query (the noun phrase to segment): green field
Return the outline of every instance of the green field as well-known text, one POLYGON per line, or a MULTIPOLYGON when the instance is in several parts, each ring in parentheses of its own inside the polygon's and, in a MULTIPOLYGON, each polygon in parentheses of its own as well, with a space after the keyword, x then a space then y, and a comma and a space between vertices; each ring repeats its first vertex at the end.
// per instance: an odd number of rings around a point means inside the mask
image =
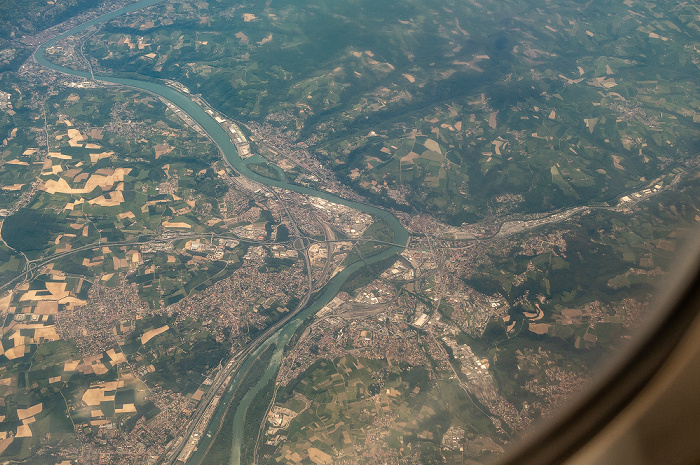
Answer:
MULTIPOLYGON (((699 8, 691 2, 629 0, 613 4, 514 0, 377 2, 370 0, 238 3, 173 0, 121 16, 49 50, 52 61, 70 66, 184 86, 240 126, 251 147, 250 169, 257 174, 387 208, 409 229, 410 241, 404 254, 358 270, 342 285, 335 308, 305 324, 288 349, 281 373, 295 372, 294 380, 279 384, 275 404, 297 415, 258 450, 261 463, 461 463, 486 460, 581 388, 642 322, 647 305, 700 220, 697 148, 700 141, 699 8), (540 221, 544 224, 511 234, 507 230, 540 221), (456 429, 458 447, 442 443, 456 429)), ((3 327, 0 362, 0 457, 13 462, 51 463, 81 459, 144 462, 162 453, 208 389, 222 362, 298 305, 307 285, 304 261, 278 252, 321 236, 298 239, 292 223, 315 225, 321 215, 303 198, 247 188, 213 143, 156 96, 129 88, 103 87, 34 69, 15 74, 45 29, 95 6, 83 0, 10 2, 0 4, 0 304, 3 327)), ((338 239, 354 242, 341 267, 386 250, 395 239, 386 221, 376 218, 358 240, 339 234, 338 239)), ((229 461, 232 417, 242 393, 258 379, 267 352, 245 380, 205 461, 229 461)), ((245 428, 244 461, 252 461, 254 439, 272 394, 272 384, 252 402, 245 428)), ((315 298, 324 283, 312 283, 315 298)))
POLYGON ((652 3, 665 14, 657 17, 639 3, 606 9, 604 22, 595 7, 579 14, 577 2, 562 2, 545 10, 533 10, 528 2, 511 0, 495 9, 487 3, 451 3, 442 10, 420 0, 389 9, 366 0, 355 0, 345 5, 323 2, 317 7, 255 3, 237 12, 220 3, 194 7, 182 2, 174 9, 155 8, 134 18, 114 20, 90 41, 89 51, 106 66, 180 81, 203 94, 219 111, 257 123, 266 123, 291 143, 310 141, 310 149, 345 183, 377 203, 428 212, 456 225, 488 216, 494 207, 520 213, 544 211, 586 202, 608 202, 685 162, 700 134, 695 124, 700 96, 692 78, 696 70, 691 50, 681 44, 693 43, 696 29, 674 25, 692 23, 692 5, 671 11, 665 0, 652 3), (190 17, 207 12, 207 24, 191 26, 190 17), (504 193, 521 200, 500 205, 504 193), (640 27, 627 11, 632 10, 644 25, 640 27), (574 16, 578 19, 568 24, 559 18, 574 16), (616 23, 615 35, 605 28, 616 23), (358 22, 366 26, 359 31, 353 25, 358 22))

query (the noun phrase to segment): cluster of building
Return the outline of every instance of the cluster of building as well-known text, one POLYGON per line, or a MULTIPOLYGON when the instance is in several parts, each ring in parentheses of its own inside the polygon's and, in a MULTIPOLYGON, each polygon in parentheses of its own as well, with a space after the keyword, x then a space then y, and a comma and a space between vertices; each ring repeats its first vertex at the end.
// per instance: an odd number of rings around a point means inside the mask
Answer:
POLYGON ((264 239, 267 233, 265 227, 267 223, 254 223, 237 227, 231 230, 233 233, 242 238, 261 241, 264 239))
POLYGON ((398 260, 395 264, 384 272, 381 276, 382 279, 397 280, 409 281, 415 278, 415 270, 411 267, 406 265, 402 260, 398 260))
POLYGON ((12 110, 11 94, 3 91, 0 91, 0 110, 12 110))
POLYGON ((539 216, 533 219, 527 220, 519 220, 507 221, 503 223, 497 233, 499 237, 511 235, 548 224, 560 222, 572 217, 573 216, 590 210, 590 207, 584 206, 580 206, 547 216, 539 216))
POLYGON ((273 257, 273 258, 286 259, 294 259, 298 258, 299 254, 297 250, 281 245, 274 245, 270 247, 270 251, 273 257))
POLYGON ((396 289, 391 285, 381 280, 375 280, 367 286, 363 287, 357 294, 354 299, 355 302, 365 304, 381 304, 390 302, 396 298, 396 289))
POLYGON ((169 310, 178 313, 178 318, 191 318, 202 321, 218 339, 228 338, 238 344, 244 344, 248 338, 247 334, 254 330, 264 328, 267 317, 255 311, 257 307, 256 302, 274 297, 281 307, 286 307, 291 298, 302 296, 307 287, 307 277, 299 260, 288 268, 272 273, 261 271, 261 265, 267 252, 263 247, 249 247, 241 268, 235 270, 229 278, 217 282, 203 293, 195 294, 176 303, 169 310))
POLYGON ((663 183, 657 183, 651 187, 646 188, 628 195, 621 197, 618 204, 618 207, 624 207, 632 205, 635 203, 645 199, 659 192, 663 189, 663 183))
POLYGON ((438 266, 438 262, 430 250, 427 250, 413 246, 411 246, 403 251, 402 255, 410 264, 414 269, 418 269, 422 271, 435 270, 438 266))
POLYGON ((132 3, 130 0, 115 0, 105 2, 97 5, 77 15, 71 16, 66 21, 47 29, 42 30, 32 35, 27 35, 22 37, 22 42, 28 45, 40 45, 64 31, 68 30, 91 19, 101 16, 111 11, 113 11, 132 3))
POLYGON ((296 142, 292 136, 282 133, 277 125, 270 124, 270 122, 281 122, 283 127, 295 117, 284 112, 269 115, 263 123, 253 122, 248 123, 248 127, 257 141, 262 141, 279 156, 290 160, 308 172, 307 177, 315 183, 319 188, 344 198, 363 202, 364 199, 351 189, 339 182, 334 173, 312 156, 306 148, 312 142, 296 142))
POLYGON ((153 402, 160 411, 152 418, 147 420, 143 417, 139 418, 131 432, 123 435, 119 445, 118 452, 119 459, 116 463, 136 463, 130 460, 137 458, 145 459, 146 463, 154 463, 164 452, 171 438, 177 436, 192 414, 196 406, 196 402, 178 393, 174 393, 166 388, 155 386, 149 391, 149 400, 153 402))
POLYGON ((89 290, 87 304, 66 309, 61 311, 57 319, 57 330, 62 339, 71 340, 76 344, 83 356, 88 356, 102 353, 119 343, 120 339, 115 328, 120 322, 133 319, 147 312, 147 308, 140 299, 133 297, 139 294, 134 285, 123 282, 115 288, 110 288, 98 282, 89 290))
MULTIPOLYGON (((312 236, 323 236, 324 232, 312 208, 309 207, 309 202, 307 196, 290 191, 279 189, 276 190, 278 198, 269 198, 267 206, 273 214, 282 218, 286 221, 292 221, 289 215, 293 216, 293 223, 297 226, 300 231, 312 236)), ((295 230, 291 226, 290 231, 295 230)))
POLYGON ((355 356, 372 359, 380 359, 389 358, 393 361, 403 361, 415 366, 424 366, 429 362, 425 353, 417 342, 418 334, 404 322, 405 318, 398 303, 384 306, 381 310, 368 316, 366 305, 353 301, 344 303, 339 299, 333 299, 328 310, 322 310, 322 317, 317 318, 287 357, 283 361, 278 376, 277 383, 285 385, 305 371, 318 359, 333 359, 347 353, 347 347, 351 346, 355 356))
POLYGON ((453 450, 457 450, 462 451, 465 434, 465 430, 462 428, 451 426, 445 433, 441 441, 441 445, 444 449, 453 450))
POLYGON ((272 427, 268 430, 267 434, 273 434, 280 429, 287 429, 292 420, 299 414, 291 409, 275 405, 270 410, 268 413, 268 421, 272 427))
POLYGON ((495 381, 492 374, 489 370, 490 363, 488 359, 478 357, 468 345, 458 343, 455 337, 461 331, 451 322, 435 314, 430 320, 428 330, 432 335, 440 340, 442 346, 451 348, 452 356, 459 364, 462 376, 455 372, 455 376, 465 390, 474 395, 480 402, 486 406, 492 415, 491 419, 497 428, 501 430, 500 418, 504 420, 511 428, 520 429, 526 425, 528 420, 510 403, 496 389, 495 381))
POLYGON ((341 231, 351 238, 356 238, 361 237, 364 232, 373 222, 371 215, 366 214, 352 208, 316 197, 311 197, 308 202, 316 209, 315 213, 325 221, 341 231))
POLYGON ((250 149, 250 145, 248 141, 237 124, 226 119, 219 115, 213 109, 208 109, 207 112, 214 118, 216 122, 220 124, 225 130, 236 147, 239 156, 243 159, 249 158, 253 155, 250 149))
POLYGON ((203 241, 200 239, 196 239, 185 242, 185 250, 201 254, 206 254, 206 258, 210 260, 218 260, 222 258, 225 252, 225 249, 233 249, 239 245, 238 240, 228 240, 216 239, 216 244, 214 240, 208 241, 203 241))

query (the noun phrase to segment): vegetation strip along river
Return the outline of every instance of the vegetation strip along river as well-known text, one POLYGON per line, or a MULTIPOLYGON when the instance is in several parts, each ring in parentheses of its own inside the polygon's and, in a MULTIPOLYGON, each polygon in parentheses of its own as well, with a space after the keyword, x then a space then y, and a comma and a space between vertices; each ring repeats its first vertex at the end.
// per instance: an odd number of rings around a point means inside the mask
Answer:
MULTIPOLYGON (((43 66, 55 71, 89 80, 93 78, 99 81, 141 89, 158 95, 176 105, 196 121, 219 147, 226 159, 241 175, 264 185, 273 186, 316 197, 350 207, 382 219, 393 229, 394 243, 405 245, 408 239, 408 232, 393 214, 374 206, 359 203, 337 197, 331 194, 296 185, 289 184, 283 180, 274 180, 261 176, 249 169, 247 165, 260 157, 242 160, 225 130, 201 107, 184 94, 172 88, 152 82, 108 76, 92 76, 90 72, 71 69, 51 63, 44 55, 46 49, 62 39, 114 18, 158 3, 163 0, 142 0, 128 6, 92 19, 73 28, 42 44, 34 54, 35 60, 43 66)), ((292 318, 254 350, 241 365, 213 415, 206 433, 201 439, 197 450, 187 463, 196 463, 201 459, 223 418, 223 414, 235 388, 241 381, 244 374, 256 358, 272 343, 276 343, 277 347, 268 367, 259 381, 243 398, 234 416, 231 464, 238 465, 240 461, 240 448, 246 409, 256 394, 277 372, 285 345, 304 320, 314 314, 333 299, 347 279, 366 264, 371 265, 399 253, 403 247, 392 246, 375 255, 366 258, 365 262, 358 260, 331 279, 317 299, 292 318)))

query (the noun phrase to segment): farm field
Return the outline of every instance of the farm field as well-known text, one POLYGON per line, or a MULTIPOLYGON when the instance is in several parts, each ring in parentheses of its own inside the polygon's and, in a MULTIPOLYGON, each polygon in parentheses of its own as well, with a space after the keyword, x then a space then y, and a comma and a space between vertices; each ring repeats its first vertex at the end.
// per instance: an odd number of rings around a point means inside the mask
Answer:
MULTIPOLYGON (((265 259, 272 260, 272 251, 256 245, 255 264, 243 257, 256 242, 237 235, 249 226, 267 239, 275 221, 262 199, 236 187, 212 144, 154 97, 131 90, 107 91, 70 87, 51 90, 40 104, 28 96, 29 85, 16 82, 12 110, 0 112, 3 128, 9 128, 0 155, 0 207, 3 217, 0 250, 0 310, 3 316, 3 336, 0 348, 2 419, 0 446, 4 459, 29 460, 41 447, 95 441, 124 441, 132 434, 144 435, 151 447, 170 441, 204 394, 233 345, 241 344, 280 317, 277 308, 294 304, 294 294, 280 292, 286 281, 267 271, 256 290, 246 285, 246 276, 259 273, 265 259), (217 296, 236 281, 253 300, 222 303, 217 296), (199 295, 217 285, 217 292, 199 295), (23 278, 10 287, 12 278, 23 278)), ((288 257, 278 271, 293 275, 296 260, 288 257)))
MULTIPOLYGON (((153 78, 175 79, 206 98, 218 109, 242 122, 263 142, 260 152, 279 163, 281 151, 264 149, 275 138, 303 148, 343 183, 376 203, 407 211, 429 212, 450 225, 475 222, 496 212, 518 214, 550 211, 584 203, 612 203, 627 191, 642 188, 689 160, 699 136, 696 125, 700 95, 691 76, 696 68, 692 47, 694 6, 686 5, 657 17, 650 11, 667 10, 665 1, 623 3, 602 11, 592 6, 581 12, 576 2, 563 2, 534 10, 528 1, 450 3, 442 8, 417 0, 395 9, 357 0, 342 6, 322 1, 317 7, 255 3, 233 8, 221 4, 176 2, 113 21, 89 42, 89 48, 104 69, 124 69, 153 78), (357 21, 367 26, 358 30, 352 25, 357 21), (202 18, 195 27, 191 18, 202 18)), ((285 162, 292 168, 299 158, 285 162)))
POLYGON ((0 460, 44 464, 236 461, 261 464, 480 464, 494 459, 578 394, 626 344, 653 310, 650 305, 700 224, 700 166, 699 7, 689 2, 627 0, 613 4, 511 0, 382 2, 363 0, 292 3, 273 0, 244 2, 168 0, 125 14, 52 44, 45 53, 51 62, 97 75, 119 76, 168 87, 153 93, 53 71, 28 56, 37 45, 119 3, 70 0, 27 4, 36 14, 0 7, 0 132, 0 460), (237 358, 273 326, 307 305, 316 312, 271 343, 223 404, 223 387, 237 378, 237 358), (210 126, 160 96, 182 97, 211 116, 210 126), (241 156, 222 159, 220 128, 241 156), (194 417, 227 420, 222 427, 191 422, 194 417))

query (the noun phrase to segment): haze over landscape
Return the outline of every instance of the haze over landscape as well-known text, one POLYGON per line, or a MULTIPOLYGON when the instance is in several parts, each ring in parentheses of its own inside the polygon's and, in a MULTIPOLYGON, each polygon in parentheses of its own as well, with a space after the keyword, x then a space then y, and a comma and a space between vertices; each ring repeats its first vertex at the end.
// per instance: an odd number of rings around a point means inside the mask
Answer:
POLYGON ((566 406, 628 341, 645 318, 658 285, 700 220, 700 69, 700 8, 691 2, 535 0, 280 2, 117 0, 13 0, 0 3, 0 462, 41 464, 483 464, 498 458, 531 428, 566 406))

